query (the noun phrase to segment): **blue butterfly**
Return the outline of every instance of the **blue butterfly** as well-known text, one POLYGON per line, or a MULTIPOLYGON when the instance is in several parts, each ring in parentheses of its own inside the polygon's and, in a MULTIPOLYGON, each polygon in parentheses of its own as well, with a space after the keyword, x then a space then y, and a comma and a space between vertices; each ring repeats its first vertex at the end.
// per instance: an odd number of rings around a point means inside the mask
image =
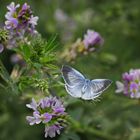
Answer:
POLYGON ((91 80, 87 79, 79 72, 73 68, 69 66, 63 66, 61 70, 63 79, 64 79, 65 83, 65 87, 67 92, 72 96, 77 98, 81 98, 85 100, 93 100, 101 95, 101 93, 105 90, 111 85, 112 81, 108 79, 97 79, 91 80))

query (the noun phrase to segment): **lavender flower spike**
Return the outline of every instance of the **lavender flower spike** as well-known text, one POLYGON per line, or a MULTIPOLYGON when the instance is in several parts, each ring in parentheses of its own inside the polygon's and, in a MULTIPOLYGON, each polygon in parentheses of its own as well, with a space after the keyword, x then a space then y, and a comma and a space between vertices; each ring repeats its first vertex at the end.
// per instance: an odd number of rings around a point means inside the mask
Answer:
POLYGON ((23 42, 23 41, 27 43, 29 42, 28 40, 28 36, 33 36, 37 34, 37 30, 36 32, 35 27, 37 24, 38 18, 36 15, 34 18, 33 13, 30 7, 27 3, 24 3, 21 7, 18 3, 16 6, 14 2, 10 2, 12 3, 8 6, 7 7, 8 10, 5 16, 6 20, 5 23, 5 27, 4 27, 9 33, 9 40, 7 44, 7 46, 11 46, 10 47, 6 47, 10 49, 18 46, 18 43, 23 42), (12 43, 13 42, 15 43, 12 43))

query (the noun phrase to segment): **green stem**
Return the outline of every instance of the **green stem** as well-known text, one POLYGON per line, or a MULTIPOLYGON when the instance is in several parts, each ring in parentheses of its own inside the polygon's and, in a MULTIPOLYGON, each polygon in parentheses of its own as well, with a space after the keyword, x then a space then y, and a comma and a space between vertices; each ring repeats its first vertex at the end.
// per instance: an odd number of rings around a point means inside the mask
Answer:
POLYGON ((9 86, 13 92, 17 93, 17 88, 15 84, 14 86, 12 79, 11 79, 9 74, 7 70, 3 64, 1 60, 0 61, 0 75, 3 80, 8 84, 8 88, 9 86))
POLYGON ((83 126, 78 122, 74 120, 70 119, 70 120, 72 124, 72 125, 77 132, 83 133, 87 133, 88 135, 88 133, 103 139, 106 140, 117 140, 120 138, 117 138, 108 134, 104 133, 101 131, 94 128, 92 128, 88 126, 87 127, 83 126))
POLYGON ((140 106, 140 99, 138 99, 138 103, 140 106))
POLYGON ((96 129, 88 127, 85 127, 83 130, 83 132, 89 133, 101 138, 108 140, 118 140, 116 138, 108 134, 102 132, 96 129))

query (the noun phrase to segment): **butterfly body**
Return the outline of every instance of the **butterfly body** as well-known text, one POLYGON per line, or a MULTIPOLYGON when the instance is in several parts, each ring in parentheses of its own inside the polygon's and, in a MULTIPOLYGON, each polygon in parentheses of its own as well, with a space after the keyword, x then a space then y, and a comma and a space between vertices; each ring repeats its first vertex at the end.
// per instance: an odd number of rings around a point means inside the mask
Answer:
POLYGON ((87 88, 90 83, 90 80, 89 79, 85 79, 85 81, 84 86, 83 86, 81 91, 83 95, 85 93, 87 88))
POLYGON ((67 92, 72 96, 77 98, 81 98, 85 100, 92 100, 96 98, 106 89, 107 89, 112 82, 111 80, 107 79, 97 79, 91 80, 87 79, 79 72, 73 68, 72 68, 68 66, 63 66, 61 72, 62 72, 62 76, 65 82, 65 87, 67 92))

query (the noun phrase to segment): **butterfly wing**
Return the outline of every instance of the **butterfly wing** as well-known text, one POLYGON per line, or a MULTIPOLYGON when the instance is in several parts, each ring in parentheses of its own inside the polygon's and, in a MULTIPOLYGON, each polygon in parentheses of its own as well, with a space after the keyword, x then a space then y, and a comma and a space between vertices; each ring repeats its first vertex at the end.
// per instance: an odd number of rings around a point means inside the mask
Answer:
POLYGON ((71 96, 79 98, 77 97, 81 97, 82 93, 81 91, 83 86, 84 86, 85 79, 83 75, 79 72, 73 68, 72 68, 68 66, 63 66, 61 72, 62 70, 62 75, 65 82, 65 87, 67 91, 71 96))
POLYGON ((63 66, 61 71, 62 73, 63 78, 65 82, 65 84, 67 84, 69 86, 76 86, 78 84, 80 84, 78 83, 85 80, 85 79, 83 75, 79 72, 73 68, 72 68, 68 66, 63 66))
POLYGON ((90 81, 88 85, 87 86, 85 93, 82 95, 82 99, 89 100, 94 99, 100 96, 103 91, 105 90, 111 85, 112 81, 108 79, 96 79, 91 81, 90 81))

